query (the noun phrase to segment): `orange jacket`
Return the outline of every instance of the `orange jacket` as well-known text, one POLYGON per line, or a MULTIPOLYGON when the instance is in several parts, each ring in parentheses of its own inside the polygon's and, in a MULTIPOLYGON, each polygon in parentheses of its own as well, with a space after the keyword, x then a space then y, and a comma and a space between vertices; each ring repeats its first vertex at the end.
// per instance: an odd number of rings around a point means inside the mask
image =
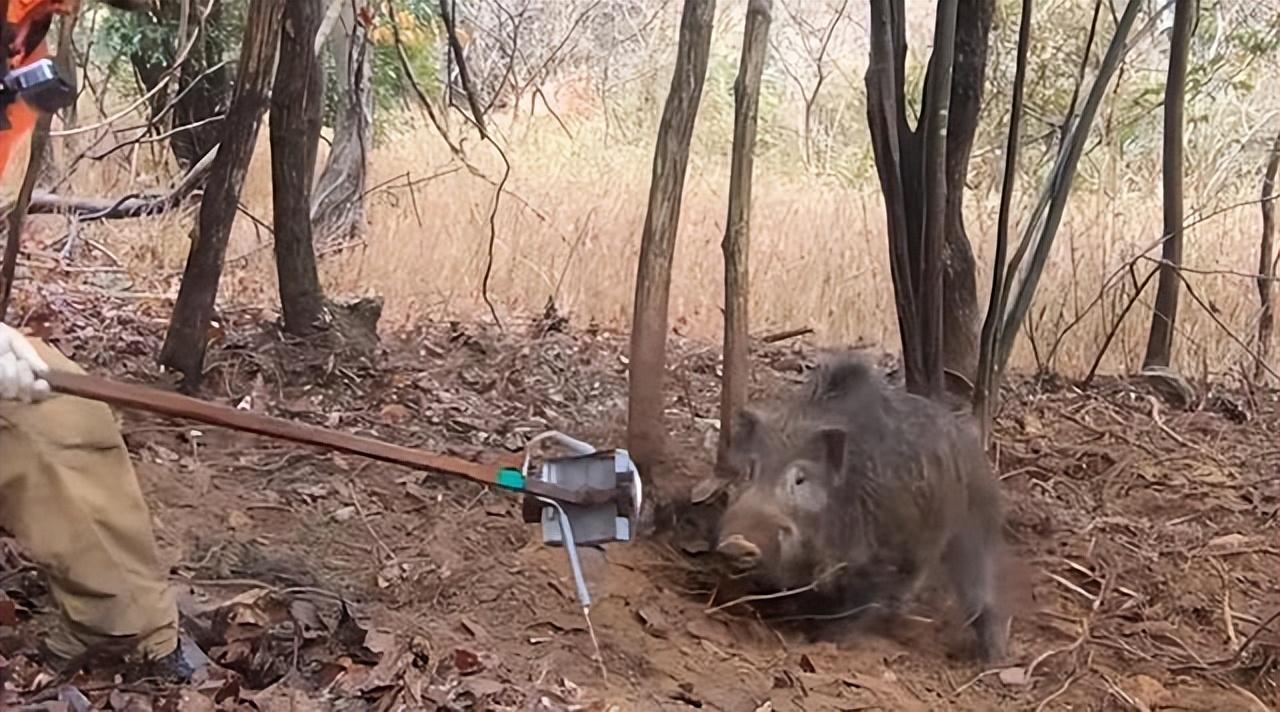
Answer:
MULTIPOLYGON (((54 14, 68 15, 78 10, 78 0, 9 0, 6 19, 11 39, 9 47, 9 65, 11 69, 26 66, 47 56, 47 44, 44 38, 54 14)), ((0 132, 0 175, 5 174, 15 147, 28 140, 38 119, 38 113, 23 101, 14 101, 5 112, 11 128, 0 132)))

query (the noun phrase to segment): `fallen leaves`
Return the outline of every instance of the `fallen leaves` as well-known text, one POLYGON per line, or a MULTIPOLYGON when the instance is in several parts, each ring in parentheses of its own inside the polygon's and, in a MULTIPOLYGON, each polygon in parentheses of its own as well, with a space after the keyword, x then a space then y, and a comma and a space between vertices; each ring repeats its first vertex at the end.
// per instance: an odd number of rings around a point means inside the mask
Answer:
POLYGON ((474 675, 484 669, 484 664, 477 654, 465 649, 460 648, 453 651, 453 665, 455 670, 461 675, 474 675))

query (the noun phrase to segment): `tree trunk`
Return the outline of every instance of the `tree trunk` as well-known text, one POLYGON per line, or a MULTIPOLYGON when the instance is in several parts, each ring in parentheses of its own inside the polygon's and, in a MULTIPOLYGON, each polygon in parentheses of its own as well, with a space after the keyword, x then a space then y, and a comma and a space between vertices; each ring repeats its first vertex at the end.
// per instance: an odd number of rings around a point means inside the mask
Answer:
POLYGON ((748 329, 749 274, 748 267, 753 161, 756 138, 760 88, 771 20, 772 0, 751 0, 748 4, 739 72, 735 82, 735 115, 726 229, 722 245, 725 275, 724 356, 720 414, 720 430, 717 465, 721 470, 726 466, 725 455, 732 442, 731 424, 735 415, 746 403, 750 376, 748 345, 748 329))
POLYGON ((314 179, 324 100, 322 68, 313 48, 323 11, 321 0, 287 0, 280 40, 280 55, 271 97, 270 131, 274 214, 274 246, 285 332, 296 335, 308 335, 324 327, 324 296, 319 280, 310 218, 311 190, 314 179))
POLYGON ((1259 384, 1267 374, 1265 364, 1269 360, 1274 331, 1274 301, 1272 297, 1272 283, 1275 277, 1274 238, 1275 234, 1274 199, 1277 172, 1280 167, 1280 133, 1274 140, 1266 167, 1261 191, 1262 227, 1257 285, 1261 306, 1257 336, 1257 361, 1254 368, 1254 381, 1259 384))
POLYGON ((631 451, 643 471, 654 473, 654 466, 662 462, 666 439, 664 423, 664 390, 665 352, 671 270, 691 138, 707 69, 714 15, 715 0, 684 0, 675 69, 657 135, 647 213, 642 231, 631 339, 628 439, 631 451))
POLYGON ((995 359, 1007 297, 1004 286, 1009 265, 1008 256, 1010 217, 1016 180, 1028 58, 1034 4, 1032 0, 1022 0, 1011 102, 1004 156, 1004 164, 997 221, 996 238, 988 306, 982 329, 978 366, 972 403, 981 424, 984 443, 989 443, 995 406, 999 400, 1000 381, 995 359))
POLYGON ((921 354, 920 331, 917 318, 915 283, 911 276, 913 265, 910 235, 913 231, 912 219, 919 215, 919 189, 912 173, 903 169, 912 163, 911 156, 905 155, 912 147, 904 106, 905 19, 901 0, 871 0, 869 26, 870 42, 869 63, 865 76, 868 121, 875 163, 885 204, 891 273, 902 348, 902 356, 908 387, 913 389, 923 380, 924 366, 921 354))
POLYGON ((1195 22, 1197 0, 1176 0, 1164 106, 1163 191, 1163 262, 1161 266, 1149 337, 1143 364, 1144 369, 1170 366, 1179 295, 1183 247, 1183 137, 1186 81, 1189 49, 1195 22))
POLYGON ((943 318, 942 253, 947 231, 948 183, 947 167, 948 129, 956 39, 957 0, 945 0, 938 3, 933 50, 929 66, 922 113, 917 133, 922 147, 922 161, 924 210, 917 276, 920 315, 922 358, 924 365, 922 388, 930 397, 940 398, 943 394, 943 318))
POLYGON ((976 378, 979 347, 980 316, 978 308, 975 259, 964 222, 963 203, 969 164, 981 106, 994 6, 994 0, 960 0, 956 25, 954 64, 951 88, 946 153, 946 238, 943 247, 943 366, 973 382, 976 378))
POLYGON ((318 244, 344 242, 361 234, 364 224, 364 198, 367 169, 367 155, 372 143, 373 103, 371 51, 366 29, 356 18, 356 13, 368 7, 365 0, 343 1, 338 21, 326 44, 334 62, 336 76, 345 89, 338 92, 339 102, 332 146, 314 193, 311 217, 318 244))
POLYGON ((212 317, 227 244, 237 211, 240 192, 255 145, 262 114, 267 105, 269 89, 276 59, 285 0, 252 0, 248 11, 235 87, 223 127, 223 137, 201 203, 196 237, 192 243, 172 316, 160 357, 161 365, 183 373, 185 388, 197 388, 202 378, 208 326, 212 317))
POLYGON ((172 96, 173 102, 171 117, 161 124, 171 129, 184 128, 173 133, 169 141, 174 156, 184 171, 194 165, 222 139, 223 129, 219 122, 209 120, 222 114, 231 93, 230 76, 225 65, 220 66, 226 49, 216 29, 222 21, 222 8, 218 0, 160 0, 148 16, 153 23, 174 28, 172 41, 159 49, 143 41, 129 57, 145 89, 149 91, 159 83, 191 36, 195 35, 196 39, 185 61, 176 71, 176 92, 157 92, 150 101, 152 117, 168 109, 172 96), (189 26, 186 37, 180 37, 181 19, 185 9, 189 26), (205 17, 203 25, 199 25, 201 17, 205 17))
POLYGON ((908 389, 918 393, 940 394, 943 368, 972 383, 977 371, 979 328, 975 263, 963 220, 964 185, 980 107, 994 0, 957 0, 939 6, 940 27, 947 36, 937 37, 926 75, 920 125, 913 132, 906 120, 905 81, 906 36, 903 0, 873 0, 871 7, 871 53, 866 78, 869 122, 875 159, 886 206, 892 275, 908 389), (936 133, 939 123, 945 134, 936 133))

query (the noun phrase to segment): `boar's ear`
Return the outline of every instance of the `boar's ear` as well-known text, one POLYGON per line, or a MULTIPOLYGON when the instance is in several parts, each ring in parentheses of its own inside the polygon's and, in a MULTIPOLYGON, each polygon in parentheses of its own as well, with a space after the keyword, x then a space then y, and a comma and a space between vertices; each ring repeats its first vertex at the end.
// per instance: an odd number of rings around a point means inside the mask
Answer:
POLYGON ((846 455, 847 431, 838 427, 827 427, 818 431, 815 437, 815 442, 823 462, 829 467, 831 472, 839 472, 844 469, 846 455))
POLYGON ((828 359, 819 366, 813 378, 813 399, 820 400, 840 397, 848 394, 860 385, 868 381, 872 375, 871 368, 865 360, 853 354, 843 354, 828 359))

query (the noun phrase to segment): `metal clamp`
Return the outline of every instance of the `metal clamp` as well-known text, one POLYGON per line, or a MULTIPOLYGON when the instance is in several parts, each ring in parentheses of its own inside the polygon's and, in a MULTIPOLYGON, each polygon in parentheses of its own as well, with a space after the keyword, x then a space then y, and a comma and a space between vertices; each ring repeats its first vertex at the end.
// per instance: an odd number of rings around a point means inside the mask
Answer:
POLYGON ((643 505, 643 490, 638 470, 626 451, 621 449, 600 451, 589 444, 555 431, 547 431, 528 441, 521 473, 526 480, 535 479, 572 491, 587 488, 616 490, 619 496, 609 501, 589 505, 569 504, 538 496, 530 496, 525 499, 524 516, 526 522, 541 523, 543 544, 565 546, 579 599, 584 608, 590 606, 590 596, 577 552, 577 546, 632 540, 633 525, 643 505), (545 460, 536 476, 530 473, 533 446, 546 440, 553 440, 572 452, 570 456, 545 460))

